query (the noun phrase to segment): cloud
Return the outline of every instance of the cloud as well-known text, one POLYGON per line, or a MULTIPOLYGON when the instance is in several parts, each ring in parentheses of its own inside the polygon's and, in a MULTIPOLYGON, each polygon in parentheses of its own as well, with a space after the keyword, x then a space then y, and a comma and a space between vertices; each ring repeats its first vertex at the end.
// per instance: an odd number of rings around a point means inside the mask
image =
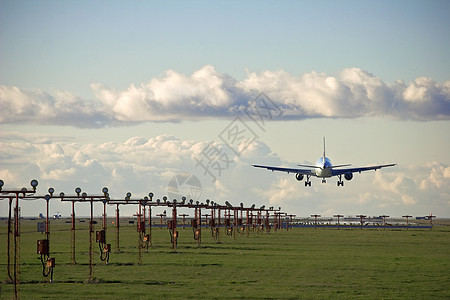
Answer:
POLYGON ((112 118, 125 122, 134 121, 179 121, 185 119, 199 119, 215 117, 229 117, 234 115, 242 98, 249 100, 251 95, 247 95, 237 87, 236 80, 225 74, 219 74, 212 66, 208 65, 188 76, 178 73, 172 70, 166 72, 165 77, 152 79, 149 83, 138 86, 132 85, 124 91, 115 91, 98 84, 92 84, 91 86, 98 100, 103 104, 105 109, 112 118))
POLYGON ((439 188, 446 187, 450 186, 450 167, 443 164, 436 162, 432 162, 429 166, 431 170, 426 178, 422 179, 420 183, 420 187, 423 191, 429 188, 439 188))
MULTIPOLYGON (((275 165, 296 165, 292 162, 284 161, 261 140, 254 141, 238 156, 224 144, 207 141, 183 140, 171 135, 160 135, 149 138, 134 136, 122 142, 110 142, 98 144, 84 144, 62 141, 56 137, 54 143, 44 138, 42 143, 27 141, 18 142, 0 141, 0 166, 0 178, 5 181, 5 187, 20 187, 28 184, 29 180, 35 178, 39 180, 38 193, 43 195, 51 185, 58 192, 63 191, 67 194, 73 194, 75 187, 79 186, 85 192, 98 194, 105 185, 109 188, 112 197, 122 199, 128 190, 136 197, 142 197, 153 191, 158 199, 166 194, 169 181, 177 174, 193 174, 199 179, 202 189, 200 202, 208 198, 222 204, 228 201, 236 205, 242 202, 246 205, 282 207, 283 211, 303 216, 314 214, 336 213, 373 215, 387 213, 397 216, 404 214, 422 215, 432 212, 444 216, 450 215, 450 208, 448 200, 450 196, 450 166, 435 161, 423 166, 396 167, 362 174, 355 174, 355 178, 342 188, 336 187, 336 178, 328 179, 326 184, 321 184, 320 179, 312 178, 312 187, 306 188, 302 182, 298 182, 292 174, 269 172, 251 167, 252 162, 263 161, 275 165), (215 181, 197 162, 202 159, 206 164, 205 149, 215 148, 218 154, 226 154, 230 162, 225 169, 225 160, 217 161, 223 165, 220 171, 212 164, 208 165, 215 176, 215 181)), ((23 206, 23 215, 33 215, 42 208, 42 203, 34 202, 23 206)), ((70 216, 70 207, 56 200, 52 205, 52 209, 70 216)), ((89 207, 80 206, 78 215, 87 215, 89 207)), ((4 208, 6 201, 0 201, 0 212, 8 211, 4 208)), ((133 214, 135 208, 128 208, 122 214, 133 214)))
POLYGON ((450 80, 440 84, 429 78, 421 77, 407 84, 402 81, 386 83, 372 74, 358 68, 346 68, 336 76, 331 76, 324 73, 310 72, 297 77, 282 70, 247 74, 246 78, 240 81, 226 74, 217 72, 213 66, 207 65, 189 75, 182 74, 172 70, 167 71, 164 75, 137 86, 132 84, 125 90, 118 90, 95 83, 91 85, 96 99, 92 101, 85 100, 67 91, 58 91, 51 93, 38 90, 23 90, 14 86, 0 86, 0 123, 23 123, 47 125, 63 125, 79 127, 93 127, 118 126, 142 122, 196 120, 215 118, 231 118, 242 115, 256 97, 263 92, 281 112, 277 119, 282 120, 314 118, 355 118, 367 116, 426 121, 431 120, 448 120, 450 116, 450 80))
POLYGON ((0 123, 7 124, 25 124, 50 125, 73 126, 83 128, 92 128, 103 127, 114 122, 104 114, 94 102, 84 100, 66 91, 57 91, 52 94, 38 90, 22 90, 17 87, 0 85, 0 123))

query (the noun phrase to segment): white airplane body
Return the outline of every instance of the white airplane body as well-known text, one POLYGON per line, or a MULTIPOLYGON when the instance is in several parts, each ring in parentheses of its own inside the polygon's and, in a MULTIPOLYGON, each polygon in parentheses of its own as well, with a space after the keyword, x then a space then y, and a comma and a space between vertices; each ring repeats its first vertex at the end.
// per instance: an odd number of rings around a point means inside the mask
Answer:
POLYGON ((353 173, 360 173, 364 171, 382 169, 380 168, 394 166, 397 164, 389 164, 373 166, 353 168, 342 168, 345 167, 350 166, 350 164, 339 165, 333 166, 330 159, 326 157, 325 152, 325 137, 324 140, 324 149, 323 156, 319 158, 314 166, 310 165, 297 165, 303 167, 307 167, 308 169, 289 168, 281 167, 276 167, 260 165, 251 165, 259 168, 264 168, 273 171, 278 171, 290 173, 296 173, 295 178, 299 181, 303 180, 304 176, 306 176, 305 186, 311 186, 310 176, 314 176, 317 177, 322 178, 322 182, 325 183, 327 178, 335 176, 339 177, 337 184, 339 186, 344 186, 344 182, 342 179, 342 175, 348 181, 353 178, 353 173))

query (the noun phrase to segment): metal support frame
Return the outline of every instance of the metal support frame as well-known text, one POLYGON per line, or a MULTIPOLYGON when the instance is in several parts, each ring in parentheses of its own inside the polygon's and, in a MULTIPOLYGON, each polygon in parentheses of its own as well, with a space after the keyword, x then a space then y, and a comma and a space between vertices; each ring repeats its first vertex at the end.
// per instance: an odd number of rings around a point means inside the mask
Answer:
POLYGON ((14 285, 14 296, 16 300, 20 298, 19 292, 20 276, 20 214, 19 199, 24 198, 28 195, 36 194, 36 188, 38 184, 37 180, 33 179, 30 184, 32 186, 32 190, 28 190, 27 188, 7 190, 2 189, 4 184, 3 180, 0 180, 0 194, 9 199, 9 208, 8 231, 7 260, 8 258, 8 276, 12 281, 14 285), (10 236, 12 235, 11 224, 11 207, 13 199, 15 195, 14 219, 14 235, 13 242, 14 246, 13 273, 11 277, 11 251, 10 236))

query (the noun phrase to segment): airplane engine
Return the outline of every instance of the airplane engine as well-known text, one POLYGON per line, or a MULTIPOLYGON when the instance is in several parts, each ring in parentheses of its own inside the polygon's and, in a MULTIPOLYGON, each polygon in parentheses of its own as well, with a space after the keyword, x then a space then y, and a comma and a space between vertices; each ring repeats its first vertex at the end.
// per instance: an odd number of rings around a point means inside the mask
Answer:
POLYGON ((345 179, 349 181, 352 180, 353 176, 353 173, 346 173, 344 176, 345 179))
POLYGON ((295 176, 298 181, 299 181, 303 180, 304 176, 303 174, 297 173, 295 176))

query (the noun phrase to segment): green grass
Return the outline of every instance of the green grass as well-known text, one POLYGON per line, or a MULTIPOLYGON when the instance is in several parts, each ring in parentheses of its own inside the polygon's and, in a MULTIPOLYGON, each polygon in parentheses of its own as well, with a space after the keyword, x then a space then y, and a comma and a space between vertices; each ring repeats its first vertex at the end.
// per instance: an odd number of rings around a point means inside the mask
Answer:
MULTIPOLYGON (((221 235, 221 243, 217 243, 211 237, 209 230, 203 229, 202 244, 197 248, 191 229, 179 229, 180 235, 177 251, 171 251, 168 229, 153 229, 153 248, 142 254, 142 264, 138 264, 136 227, 132 226, 121 226, 120 238, 121 253, 115 253, 115 227, 108 227, 107 238, 112 247, 109 265, 100 262, 96 246, 94 274, 94 283, 87 283, 89 272, 88 264, 89 258, 88 251, 89 235, 86 223, 78 223, 76 257, 78 265, 71 265, 70 239, 70 225, 61 220, 51 222, 50 248, 51 256, 56 258, 53 284, 49 284, 42 275, 40 261, 36 251, 36 240, 44 238, 36 229, 35 221, 23 221, 21 238, 20 295, 23 299, 140 299, 182 298, 273 299, 291 298, 312 299, 400 299, 450 299, 450 227, 439 226, 431 230, 388 230, 366 229, 342 230, 318 228, 298 229, 267 234, 257 233, 233 237, 221 235)), ((7 283, 6 232, 6 221, 0 223, 0 299, 13 299, 13 285, 7 283)), ((97 231, 102 226, 96 225, 97 231)))

